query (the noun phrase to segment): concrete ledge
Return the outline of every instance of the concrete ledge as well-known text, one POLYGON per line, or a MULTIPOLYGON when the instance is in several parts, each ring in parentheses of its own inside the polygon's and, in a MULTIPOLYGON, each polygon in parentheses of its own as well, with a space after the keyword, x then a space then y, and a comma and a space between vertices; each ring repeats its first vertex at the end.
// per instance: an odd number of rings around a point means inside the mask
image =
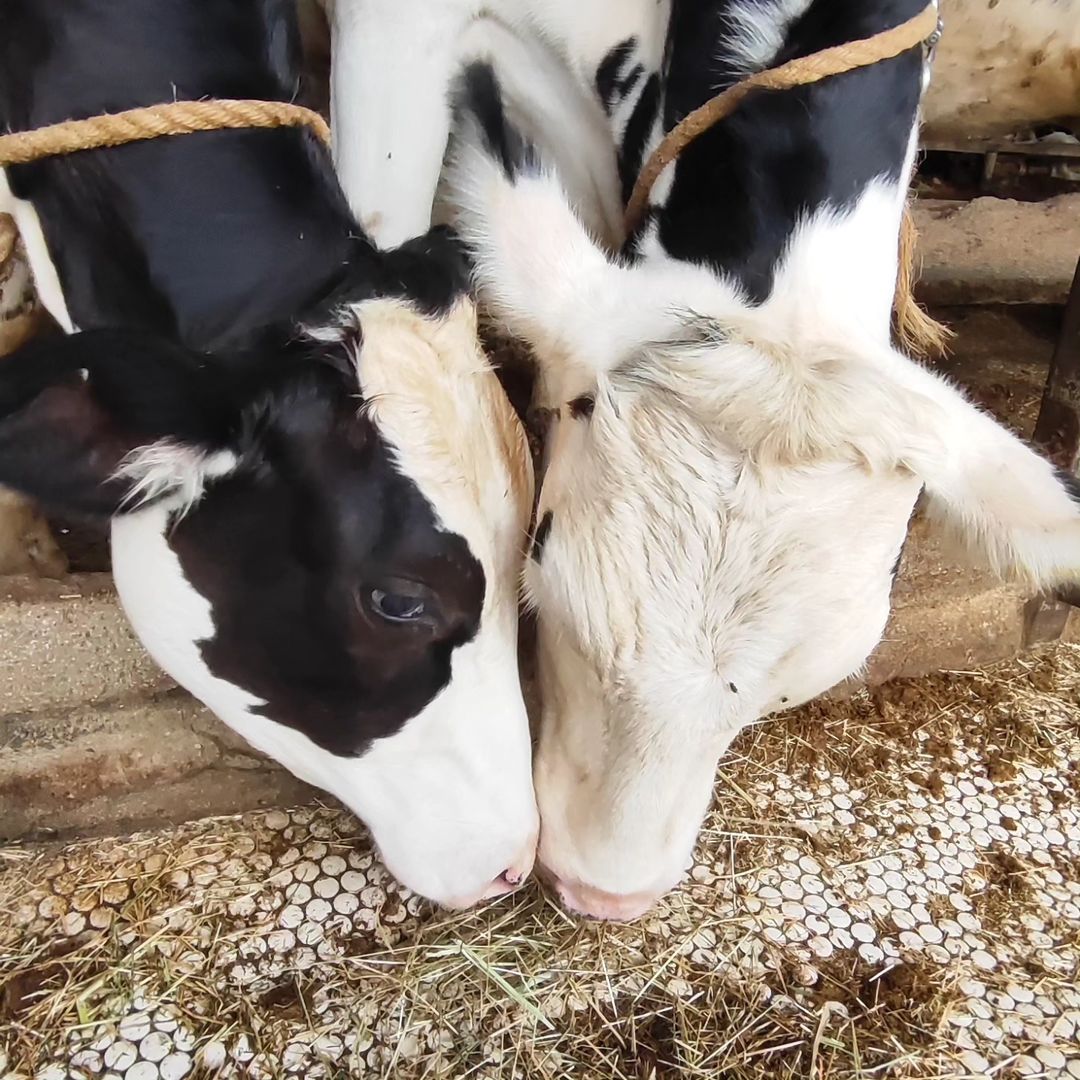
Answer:
POLYGON ((159 693, 175 685, 148 657, 128 627, 108 574, 80 574, 54 580, 20 577, 0 578, 0 709, 0 715, 99 704, 135 696, 159 693))
POLYGON ((250 748, 186 694, 178 691, 141 703, 0 718, 0 841, 47 833, 65 835, 130 829, 273 805, 311 801, 314 791, 250 748))
POLYGON ((892 679, 917 677, 944 670, 965 670, 1014 657, 1023 650, 1023 608, 1028 596, 1014 587, 989 585, 984 590, 949 598, 930 597, 908 607, 895 606, 883 641, 875 651, 868 666, 866 681, 872 686, 892 679))
POLYGON ((966 202, 926 199, 914 202, 913 213, 919 236, 917 255, 921 268, 915 294, 921 302, 940 305, 997 304, 1064 304, 1080 253, 1080 192, 1032 203, 985 197, 966 202))
MULTIPOLYGON (((128 631, 106 575, 89 575, 57 583, 8 578, 0 587, 0 648, 4 657, 4 693, 0 710, 0 840, 115 832, 272 805, 286 805, 324 797, 254 751, 187 694, 177 689, 160 692, 169 682, 154 669, 128 631)), ((988 573, 962 565, 941 547, 921 518, 914 520, 893 594, 893 613, 883 641, 870 660, 862 683, 876 684, 898 677, 914 677, 945 669, 963 669, 1013 656, 1022 649, 1024 590, 999 583, 988 573)), ((1080 620, 1074 612, 1067 636, 1080 642, 1080 620)), ((853 681, 834 691, 841 696, 860 683, 853 681)))

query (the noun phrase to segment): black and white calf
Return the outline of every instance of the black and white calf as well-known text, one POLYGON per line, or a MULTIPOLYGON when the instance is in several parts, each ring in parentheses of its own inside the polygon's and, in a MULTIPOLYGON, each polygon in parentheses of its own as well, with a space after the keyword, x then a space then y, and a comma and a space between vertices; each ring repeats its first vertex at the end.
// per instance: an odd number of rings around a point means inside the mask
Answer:
MULTIPOLYGON (((541 404, 556 409, 526 585, 538 612, 543 712, 534 778, 542 822, 539 856, 569 908, 601 918, 633 918, 679 879, 710 798, 717 762, 739 729, 770 713, 806 701, 861 668, 886 626, 893 571, 921 490, 931 515, 984 555, 994 568, 1041 588, 1080 579, 1080 500, 1050 465, 965 400, 955 388, 894 350, 888 343, 899 229, 927 69, 921 49, 799 90, 757 94, 697 141, 658 179, 646 221, 618 259, 605 254, 583 227, 554 173, 542 170, 505 124, 490 70, 469 76, 473 149, 463 153, 453 179, 482 286, 507 325, 532 343, 541 368, 541 404)), ((640 41, 634 28, 656 0, 623 0, 595 80, 612 115, 627 189, 646 153, 680 118, 743 75, 893 26, 916 14, 925 0, 675 0, 665 71, 648 69, 658 43, 640 41)))
MULTIPOLYGON (((531 869, 537 824, 530 774, 530 740, 516 663, 517 592, 533 482, 523 433, 479 347, 464 263, 451 235, 436 229, 389 253, 376 250, 350 215, 323 146, 305 129, 209 132, 60 157, 0 172, 0 207, 19 222, 44 304, 71 336, 41 341, 0 363, 0 480, 64 511, 111 519, 114 573, 122 601, 138 635, 163 667, 254 745, 345 802, 369 825, 392 871, 408 886, 445 904, 463 905, 510 890, 531 869)), ((13 131, 177 98, 228 97, 293 100, 298 91, 292 0, 157 0, 0 0, 0 126, 13 131)))

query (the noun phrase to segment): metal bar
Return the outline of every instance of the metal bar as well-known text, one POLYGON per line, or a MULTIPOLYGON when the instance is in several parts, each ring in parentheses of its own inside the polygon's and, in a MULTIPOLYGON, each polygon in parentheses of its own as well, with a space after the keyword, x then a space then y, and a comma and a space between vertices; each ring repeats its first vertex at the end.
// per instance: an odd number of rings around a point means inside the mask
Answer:
POLYGON ((929 139, 920 141, 920 148, 925 151, 940 151, 984 155, 992 153, 999 154, 1012 154, 1039 157, 1073 159, 1080 158, 1080 143, 1074 143, 1038 140, 1017 141, 1013 140, 988 138, 967 140, 929 139))
POLYGON ((1034 433, 1034 441, 1038 448, 1061 469, 1077 475, 1080 462, 1080 260, 1078 262, 1064 311, 1062 328, 1051 359, 1050 368, 1042 402, 1034 433))
MULTIPOLYGON (((1064 312, 1061 331, 1052 356, 1043 398, 1034 433, 1034 443, 1059 469, 1080 477, 1080 260, 1078 262, 1064 312)), ((1054 596, 1039 596, 1032 599, 1025 610, 1025 641, 1029 643, 1058 640, 1064 631, 1072 605, 1080 606, 1080 590, 1074 588, 1054 596)))

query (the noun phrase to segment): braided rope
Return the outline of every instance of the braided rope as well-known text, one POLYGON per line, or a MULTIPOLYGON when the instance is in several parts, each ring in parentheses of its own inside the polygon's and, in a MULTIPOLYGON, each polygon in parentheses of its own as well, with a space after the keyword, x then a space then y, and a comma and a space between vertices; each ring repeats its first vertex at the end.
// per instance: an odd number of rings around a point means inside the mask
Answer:
MULTIPOLYGON (((934 44, 941 31, 937 6, 933 0, 917 15, 894 28, 865 39, 838 45, 753 75, 729 87, 686 116, 657 146, 638 176, 625 212, 625 227, 628 237, 637 229, 647 209, 649 197, 659 175, 699 136, 733 112, 747 95, 756 90, 782 90, 808 84, 895 57, 921 44, 934 44)), ((916 230, 909 206, 904 208, 899 241, 899 264, 893 307, 897 335, 906 349, 926 356, 943 353, 951 332, 924 312, 914 298, 916 230)))
POLYGON ((84 150, 116 146, 160 137, 223 129, 270 128, 289 126, 308 126, 325 145, 330 141, 329 127, 321 115, 305 107, 283 102, 252 100, 213 99, 201 101, 181 101, 159 104, 77 120, 70 120, 31 130, 0 135, 0 167, 22 164, 84 150))
POLYGON ((932 1, 918 15, 896 27, 868 38, 835 46, 807 56, 794 59, 776 68, 754 74, 726 89, 689 114, 665 136, 641 170, 626 209, 625 220, 627 236, 634 232, 644 215, 653 186, 664 168, 678 157, 692 141, 734 111, 743 99, 754 90, 782 90, 808 84, 892 58, 931 39, 938 30, 938 14, 936 4, 932 1))

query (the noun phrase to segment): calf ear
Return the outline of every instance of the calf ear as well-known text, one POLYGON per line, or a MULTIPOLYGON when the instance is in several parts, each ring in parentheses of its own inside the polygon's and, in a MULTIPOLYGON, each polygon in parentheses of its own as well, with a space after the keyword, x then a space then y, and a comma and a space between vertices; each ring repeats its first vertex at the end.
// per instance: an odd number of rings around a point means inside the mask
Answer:
POLYGON ((537 157, 505 118, 498 84, 489 66, 478 64, 468 68, 457 89, 455 158, 447 177, 450 200, 460 211, 455 225, 471 251, 479 286, 510 330, 543 352, 571 344, 580 315, 589 307, 587 293, 604 288, 608 269, 612 269, 573 211, 558 179, 541 165, 537 157))
POLYGON ((913 413, 920 431, 906 455, 909 466, 925 481, 929 511, 971 547, 982 554, 999 574, 1018 578, 1040 589, 1080 585, 1080 486, 969 402, 953 386, 910 363, 903 377, 912 392, 913 413))
POLYGON ((626 264, 601 249, 574 210, 557 175, 545 166, 505 118, 497 83, 488 66, 475 65, 468 70, 458 88, 455 156, 447 175, 448 196, 459 212, 455 225, 472 256, 476 281, 486 303, 512 333, 530 343, 542 367, 550 365, 579 370, 584 381, 607 373, 655 343, 683 340, 691 315, 730 318, 740 314, 735 290, 694 265, 665 261, 660 265, 626 264))
POLYGON ((57 512, 104 518, 180 489, 189 497, 205 476, 208 462, 219 468, 228 436, 232 411, 228 390, 200 356, 159 338, 130 331, 94 330, 32 343, 0 360, 0 483, 30 495, 57 512))

